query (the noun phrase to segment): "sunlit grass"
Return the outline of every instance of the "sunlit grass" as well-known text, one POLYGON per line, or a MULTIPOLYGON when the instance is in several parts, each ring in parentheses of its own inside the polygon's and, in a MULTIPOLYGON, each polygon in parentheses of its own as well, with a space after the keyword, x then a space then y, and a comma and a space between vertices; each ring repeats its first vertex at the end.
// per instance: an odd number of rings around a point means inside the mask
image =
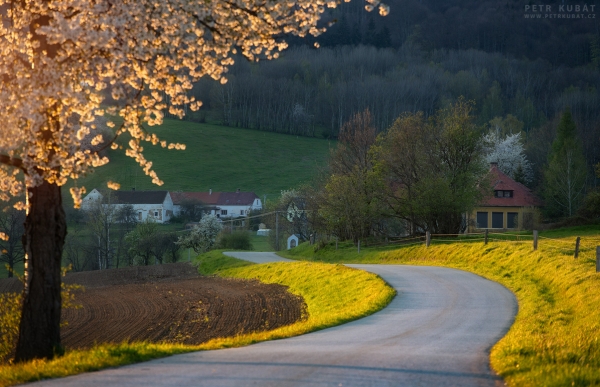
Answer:
POLYGON ((501 375, 510 386, 587 386, 600 385, 600 273, 595 273, 595 248, 600 245, 600 228, 584 227, 540 233, 539 249, 533 252, 532 241, 519 242, 461 243, 434 245, 427 248, 423 245, 392 249, 363 249, 359 255, 353 245, 336 251, 334 244, 315 252, 312 246, 302 245, 294 252, 286 255, 315 261, 431 265, 446 266, 470 271, 500 283, 515 293, 519 304, 519 312, 513 325, 505 337, 492 348, 490 359, 493 369, 501 375), (573 257, 576 236, 582 236, 579 259, 573 257))
POLYGON ((221 276, 248 279, 257 279, 266 283, 276 283, 288 286, 289 291, 304 298, 306 305, 307 316, 296 323, 270 331, 244 334, 236 337, 218 338, 197 346, 174 344, 127 343, 99 345, 90 350, 82 351, 67 350, 65 356, 49 361, 36 361, 23 364, 0 366, 0 387, 49 378, 60 377, 143 361, 186 352, 241 346, 263 341, 289 337, 333 326, 371 314, 385 307, 395 295, 395 291, 376 275, 338 265, 321 264, 305 262, 287 263, 273 263, 258 265, 224 256, 218 250, 196 258, 202 273, 209 274, 216 273, 221 276))

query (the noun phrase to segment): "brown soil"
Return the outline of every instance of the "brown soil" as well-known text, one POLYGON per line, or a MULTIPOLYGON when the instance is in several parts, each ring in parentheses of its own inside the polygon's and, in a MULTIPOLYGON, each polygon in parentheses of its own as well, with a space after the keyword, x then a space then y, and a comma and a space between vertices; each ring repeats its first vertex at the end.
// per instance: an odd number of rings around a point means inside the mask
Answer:
MULTIPOLYGON (((78 309, 63 309, 62 320, 68 324, 61 329, 62 344, 68 348, 86 348, 98 343, 130 341, 171 342, 190 344, 198 344, 217 337, 226 337, 244 333, 272 329, 295 322, 303 316, 304 304, 302 299, 289 293, 284 286, 263 284, 254 280, 248 281, 199 276, 191 265, 182 263, 142 267, 133 267, 90 272, 70 273, 65 278, 65 282, 83 285, 85 290, 75 290, 75 303, 83 306, 78 309)), ((17 281, 0 280, 0 292, 19 291, 20 285, 17 281)))

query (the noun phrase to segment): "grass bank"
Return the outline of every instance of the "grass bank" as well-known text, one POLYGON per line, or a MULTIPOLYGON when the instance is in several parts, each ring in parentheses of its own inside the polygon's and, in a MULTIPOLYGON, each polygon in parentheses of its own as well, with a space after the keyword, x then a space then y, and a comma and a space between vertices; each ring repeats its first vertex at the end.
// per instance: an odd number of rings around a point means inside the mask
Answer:
POLYGON ((228 277, 259 280, 266 283, 277 283, 287 286, 291 292, 304 298, 308 314, 306 318, 293 324, 270 331, 245 334, 235 337, 215 339, 197 346, 164 343, 160 344, 139 343, 104 344, 87 351, 67 350, 66 355, 50 361, 38 361, 22 364, 0 366, 0 387, 44 379, 61 377, 144 361, 176 354, 200 350, 206 350, 247 345, 261 341, 285 338, 333 326, 371 314, 386 306, 395 295, 395 291, 376 275, 338 265, 303 262, 291 263, 274 263, 257 265, 224 256, 220 251, 214 251, 197 258, 200 272, 228 277))
POLYGON ((290 257, 329 262, 353 262, 447 266, 469 271, 500 283, 515 293, 519 304, 519 312, 513 325, 505 337, 493 347, 490 358, 493 369, 501 375, 510 386, 589 386, 600 385, 600 273, 595 273, 595 248, 600 245, 600 228, 584 227, 541 233, 538 251, 533 251, 531 241, 522 242, 460 243, 432 245, 428 248, 422 245, 400 248, 381 247, 363 249, 359 255, 354 246, 340 246, 337 251, 334 244, 314 252, 313 246, 301 245, 295 252, 286 254, 290 257), (573 256, 576 235, 582 237, 579 258, 575 260, 573 256))

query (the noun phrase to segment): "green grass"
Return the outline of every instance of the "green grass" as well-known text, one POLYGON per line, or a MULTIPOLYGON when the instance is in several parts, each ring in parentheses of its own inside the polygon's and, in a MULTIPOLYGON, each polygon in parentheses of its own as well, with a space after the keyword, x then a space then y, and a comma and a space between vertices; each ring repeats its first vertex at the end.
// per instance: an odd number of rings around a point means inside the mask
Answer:
POLYGON ((262 252, 268 252, 273 251, 273 249, 270 244, 269 242, 269 238, 266 236, 260 236, 256 235, 256 232, 253 232, 250 238, 252 243, 253 251, 262 252))
MULTIPOLYGON (((252 334, 249 340, 263 341, 269 339, 289 337, 341 324, 373 313, 383 308, 391 301, 395 294, 395 290, 385 283, 381 278, 374 274, 340 265, 304 262, 278 262, 256 265, 242 265, 215 271, 219 276, 247 279, 257 279, 265 283, 277 283, 287 286, 290 292, 304 298, 307 306, 308 315, 306 319, 297 323, 271 331, 252 334)), ((202 262, 207 262, 223 259, 214 255, 197 257, 202 262)), ((229 267, 234 259, 229 257, 226 261, 229 267)))
POLYGON ((312 261, 431 265, 446 266, 470 271, 500 283, 515 293, 519 304, 519 312, 511 329, 492 349, 490 358, 492 367, 511 386, 587 386, 600 385, 600 273, 595 273, 595 248, 600 245, 600 228, 590 226, 542 232, 538 250, 534 252, 530 241, 477 243, 434 244, 428 248, 422 245, 400 248, 364 248, 359 255, 354 246, 345 246, 336 251, 332 245, 315 252, 312 246, 303 245, 285 254, 296 259, 303 257, 312 261), (574 260, 573 255, 576 236, 581 236, 580 258, 574 260))
MULTIPOLYGON (((113 180, 121 184, 121 189, 155 190, 159 189, 193 191, 233 191, 239 188, 243 191, 253 191, 262 198, 264 194, 274 198, 279 196, 281 190, 293 188, 312 179, 318 169, 326 164, 330 146, 336 146, 333 142, 326 140, 251 130, 165 119, 163 126, 150 128, 162 139, 186 144, 186 150, 168 150, 148 143, 144 144, 146 159, 153 161, 153 167, 165 184, 161 187, 154 185, 133 160, 125 155, 123 150, 109 151, 110 164, 99 168, 93 173, 78 180, 77 185, 86 187, 88 192, 94 188, 105 188, 107 180, 113 180)), ((66 188, 64 196, 69 196, 66 188)))
POLYGON ((277 283, 287 286, 289 291, 305 299, 307 315, 302 320, 290 325, 266 332, 249 333, 235 337, 215 339, 199 346, 189 346, 177 344, 122 343, 118 344, 103 344, 86 351, 67 350, 65 356, 49 361, 40 360, 23 364, 0 366, 0 387, 43 379, 60 377, 138 362, 185 352, 240 346, 262 341, 289 337, 333 326, 371 314, 385 307, 395 295, 395 291, 376 275, 339 265, 318 264, 306 262, 284 263, 274 263, 257 265, 224 256, 217 250, 196 258, 201 271, 208 274, 214 273, 222 276, 247 279, 257 279, 266 283, 277 283))
POLYGON ((221 250, 213 250, 194 258, 194 263, 198 268, 200 274, 207 275, 219 274, 225 270, 241 267, 254 265, 253 263, 246 261, 223 255, 221 250))

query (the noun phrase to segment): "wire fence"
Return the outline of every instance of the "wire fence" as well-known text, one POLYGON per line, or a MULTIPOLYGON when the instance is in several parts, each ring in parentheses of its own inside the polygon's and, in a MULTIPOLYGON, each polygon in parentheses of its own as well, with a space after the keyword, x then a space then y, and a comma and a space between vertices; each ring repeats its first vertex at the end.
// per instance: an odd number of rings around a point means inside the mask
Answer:
MULTIPOLYGON (((363 247, 400 247, 422 245, 426 246, 459 243, 482 243, 484 246, 491 242, 514 244, 531 245, 533 251, 557 253, 577 259, 596 262, 596 271, 600 273, 600 237, 592 236, 561 238, 554 238, 539 236, 537 230, 531 234, 515 233, 493 232, 486 231, 484 232, 461 234, 431 234, 428 232, 424 235, 400 238, 386 239, 385 242, 375 242, 363 243, 363 247)), ((360 240, 357 246, 360 253, 360 240)))
MULTIPOLYGON (((493 242, 515 245, 531 245, 532 249, 542 252, 553 252, 578 259, 593 260, 597 262, 596 269, 600 272, 600 236, 592 236, 561 238, 541 236, 535 230, 531 233, 515 232, 502 232, 486 230, 480 232, 453 234, 432 234, 428 232, 422 235, 392 238, 364 240, 354 244, 360 253, 361 243, 363 247, 387 249, 391 248, 424 245, 426 246, 459 243, 487 244, 493 242)), ((264 213, 232 219, 221 219, 226 229, 233 233, 236 229, 255 230, 260 229, 259 222, 262 228, 266 223, 271 229, 264 230, 274 234, 271 239, 276 251, 284 248, 288 237, 293 232, 283 225, 289 226, 293 221, 288 217, 289 213, 285 211, 272 211, 264 213)), ((317 238, 312 234, 306 235, 302 239, 309 240, 311 244, 318 243, 328 243, 333 239, 329 236, 317 238)), ((336 250, 339 245, 336 241, 336 250)), ((296 210, 296 212, 306 212, 296 210)))

